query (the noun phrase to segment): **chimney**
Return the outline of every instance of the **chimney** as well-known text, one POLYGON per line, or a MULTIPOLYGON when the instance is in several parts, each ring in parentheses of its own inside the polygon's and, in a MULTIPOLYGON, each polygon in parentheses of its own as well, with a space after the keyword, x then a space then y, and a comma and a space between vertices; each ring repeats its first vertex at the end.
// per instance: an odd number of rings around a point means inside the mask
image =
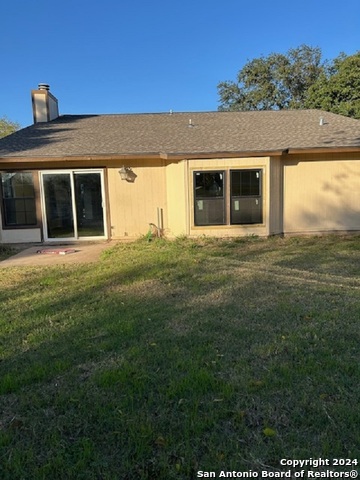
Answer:
POLYGON ((32 90, 31 95, 32 99, 32 103, 34 123, 38 123, 51 121, 59 116, 58 104, 58 100, 50 93, 50 89, 49 85, 41 82, 38 86, 38 90, 32 90))

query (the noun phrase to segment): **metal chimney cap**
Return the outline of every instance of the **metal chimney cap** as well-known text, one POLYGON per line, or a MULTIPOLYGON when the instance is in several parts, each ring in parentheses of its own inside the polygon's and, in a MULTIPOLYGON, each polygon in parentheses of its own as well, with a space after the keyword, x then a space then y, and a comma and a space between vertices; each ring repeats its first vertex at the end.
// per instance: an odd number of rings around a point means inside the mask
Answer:
POLYGON ((49 91, 50 87, 49 84, 45 83, 39 83, 38 85, 38 89, 41 90, 45 90, 49 91))

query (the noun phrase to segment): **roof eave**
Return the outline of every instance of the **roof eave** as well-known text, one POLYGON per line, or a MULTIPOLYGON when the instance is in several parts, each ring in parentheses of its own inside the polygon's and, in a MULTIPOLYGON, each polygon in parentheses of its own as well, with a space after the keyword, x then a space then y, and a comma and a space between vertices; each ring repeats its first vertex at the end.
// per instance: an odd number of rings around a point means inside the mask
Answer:
POLYGON ((282 155, 288 151, 284 150, 259 150, 255 151, 251 150, 247 151, 226 151, 204 152, 189 152, 177 153, 177 152, 162 154, 162 158, 170 160, 173 159, 181 160, 182 159, 189 159, 187 160, 195 159, 228 158, 264 157, 271 156, 275 156, 282 155))
POLYGON ((327 153, 342 153, 349 152, 347 153, 356 152, 360 152, 360 145, 358 146, 337 146, 321 147, 299 148, 289 148, 288 151, 289 154, 296 154, 327 153))
POLYGON ((158 159, 167 160, 179 160, 227 158, 267 157, 268 156, 279 156, 295 154, 343 153, 360 152, 360 145, 358 146, 338 146, 301 148, 291 147, 286 149, 268 150, 252 150, 230 151, 198 152, 153 152, 135 153, 113 154, 60 155, 46 156, 33 155, 35 156, 22 156, 18 155, 0 156, 0 161, 8 164, 20 162, 27 164, 35 162, 40 163, 51 162, 58 163, 56 162, 93 161, 105 161, 110 160, 114 161, 145 160, 143 159, 154 160, 158 159))
POLYGON ((43 156, 6 156, 0 157, 0 162, 13 163, 19 162, 26 163, 30 163, 37 162, 41 163, 50 162, 62 162, 85 161, 100 161, 113 160, 146 159, 157 159, 162 157, 157 153, 147 153, 143 154, 108 154, 104 155, 92 154, 83 155, 43 156))
POLYGON ((219 158, 249 157, 255 157, 275 155, 279 155, 287 153, 283 150, 262 151, 235 151, 197 152, 158 152, 138 153, 116 154, 96 154, 78 155, 48 156, 18 156, 12 155, 0 157, 0 162, 14 163, 17 162, 27 163, 38 162, 42 163, 45 162, 88 161, 125 160, 152 159, 174 160, 191 159, 219 158))

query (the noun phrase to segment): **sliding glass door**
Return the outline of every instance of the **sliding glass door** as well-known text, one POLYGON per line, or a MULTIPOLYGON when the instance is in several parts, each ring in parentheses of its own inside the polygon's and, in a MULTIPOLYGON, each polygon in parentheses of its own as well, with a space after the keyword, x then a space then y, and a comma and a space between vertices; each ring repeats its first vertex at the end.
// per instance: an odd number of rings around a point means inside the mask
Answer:
POLYGON ((74 186, 76 213, 77 233, 79 237, 95 237, 104 236, 104 218, 102 192, 102 185, 100 173, 94 173, 90 172, 84 173, 80 173, 74 172, 74 186))
POLYGON ((106 236, 104 203, 103 171, 53 171, 51 172, 41 172, 42 197, 44 229, 44 240, 68 240, 102 238, 106 236))

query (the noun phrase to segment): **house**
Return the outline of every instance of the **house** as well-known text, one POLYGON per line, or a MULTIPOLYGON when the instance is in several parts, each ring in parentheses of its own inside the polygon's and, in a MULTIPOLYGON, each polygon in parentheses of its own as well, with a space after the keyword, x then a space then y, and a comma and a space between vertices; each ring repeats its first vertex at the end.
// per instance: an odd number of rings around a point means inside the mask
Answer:
POLYGON ((99 115, 59 115, 57 99, 50 93, 48 85, 42 84, 32 92, 34 124, 0 140, 1 205, 0 243, 134 238, 147 233, 151 227, 167 236, 224 236, 296 234, 309 234, 338 231, 360 231, 360 121, 316 110, 234 112, 211 112, 99 115))

